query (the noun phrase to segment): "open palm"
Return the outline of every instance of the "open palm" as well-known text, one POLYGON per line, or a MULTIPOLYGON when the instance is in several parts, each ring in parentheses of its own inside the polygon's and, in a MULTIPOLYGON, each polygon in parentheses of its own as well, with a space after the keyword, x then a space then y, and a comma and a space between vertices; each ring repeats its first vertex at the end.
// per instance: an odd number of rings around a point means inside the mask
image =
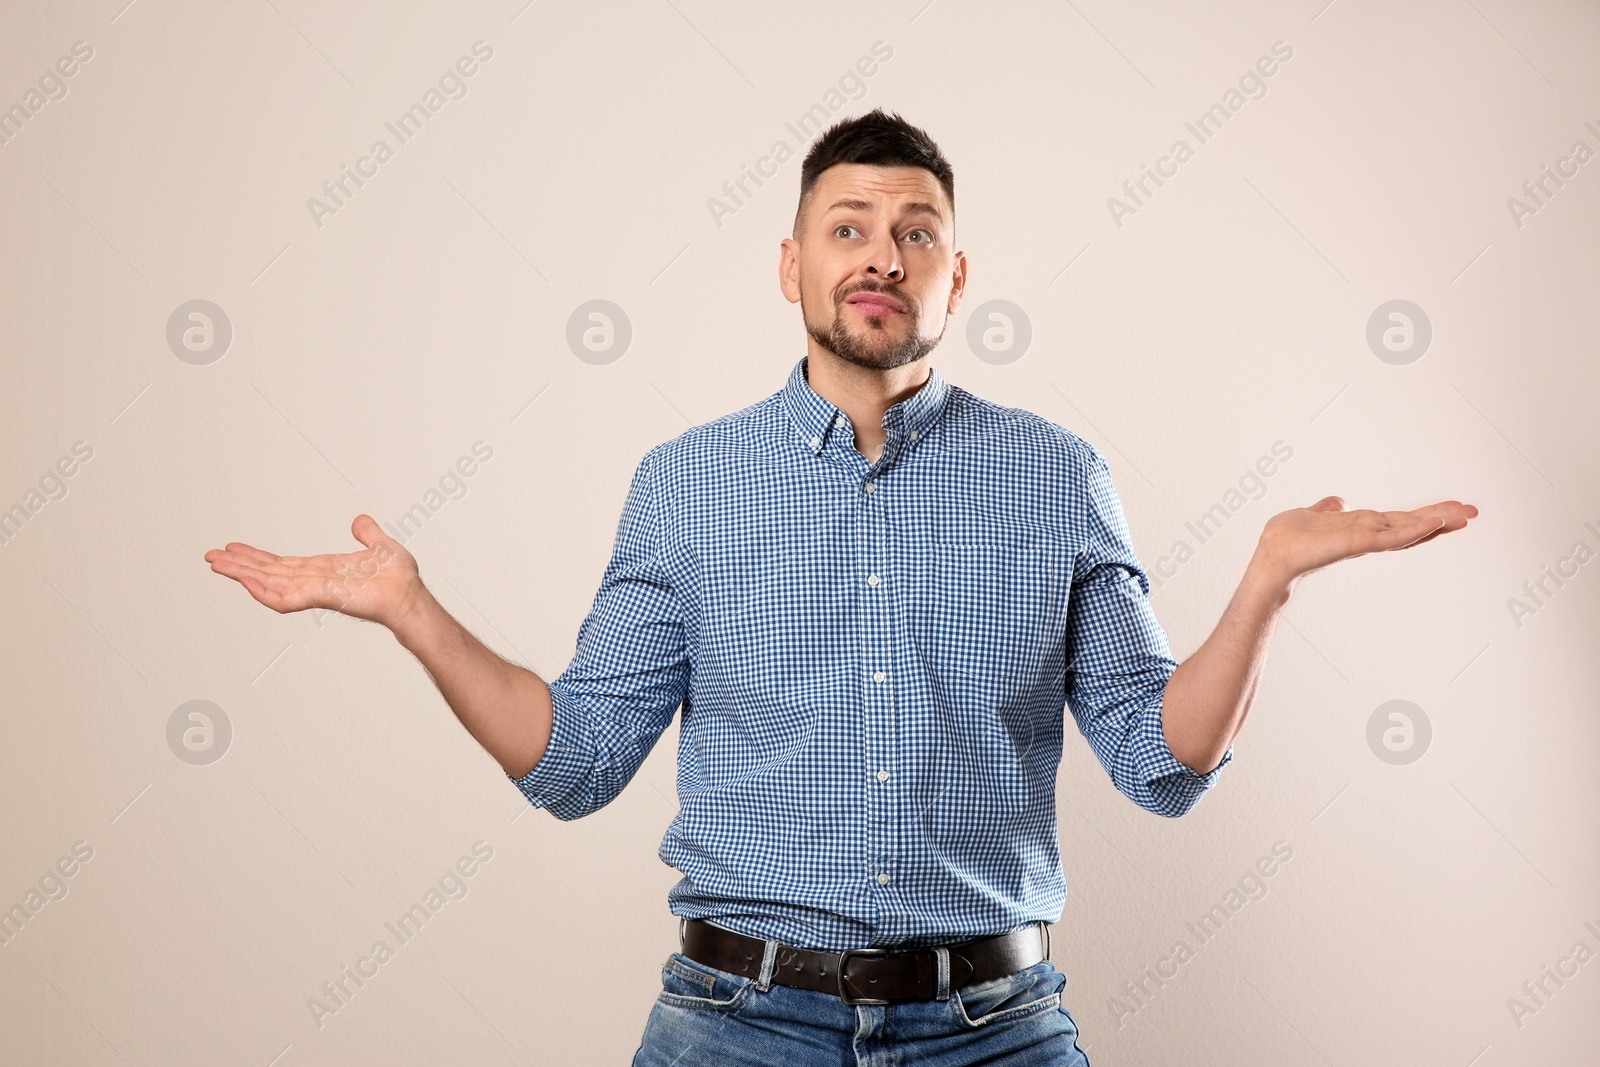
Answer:
POLYGON ((1344 510, 1344 500, 1337 496, 1328 496, 1306 508, 1297 508, 1275 515, 1266 523, 1257 551, 1274 571, 1291 581, 1335 562, 1374 552, 1400 550, 1421 544, 1445 533, 1463 528, 1480 513, 1475 506, 1452 500, 1441 502, 1410 511, 1344 510))
POLYGON ((204 555, 213 571, 236 580, 259 602, 282 614, 317 607, 390 626, 412 609, 421 587, 415 558, 396 540, 384 533, 372 517, 362 513, 352 522, 352 535, 366 547, 363 551, 305 557, 276 555, 240 542, 232 542, 222 549, 212 549, 204 555))

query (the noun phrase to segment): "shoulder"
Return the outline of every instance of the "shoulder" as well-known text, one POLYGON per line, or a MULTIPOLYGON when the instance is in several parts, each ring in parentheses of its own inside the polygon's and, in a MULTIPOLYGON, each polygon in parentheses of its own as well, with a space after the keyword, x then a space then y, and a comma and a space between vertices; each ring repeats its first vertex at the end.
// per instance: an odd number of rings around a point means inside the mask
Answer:
POLYGON ((660 483, 674 482, 686 476, 704 476, 708 470, 717 468, 732 460, 745 461, 772 457, 774 432, 785 430, 786 426, 781 394, 773 394, 747 406, 707 422, 693 426, 649 448, 640 461, 640 471, 660 483))
POLYGON ((1086 473, 1105 464, 1105 459, 1095 446, 1075 432, 1034 411, 1019 407, 1010 407, 980 396, 952 383, 949 388, 945 418, 945 439, 948 447, 957 449, 980 446, 1007 451, 1014 449, 1026 450, 1030 455, 1038 455, 1075 471, 1086 473))

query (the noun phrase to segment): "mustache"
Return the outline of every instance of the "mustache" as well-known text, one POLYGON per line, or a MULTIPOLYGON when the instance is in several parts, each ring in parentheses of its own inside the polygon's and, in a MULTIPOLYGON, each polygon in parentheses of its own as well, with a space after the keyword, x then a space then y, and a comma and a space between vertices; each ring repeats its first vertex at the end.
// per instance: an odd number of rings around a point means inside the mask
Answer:
POLYGON ((907 293, 891 285, 869 281, 862 281, 836 292, 835 297, 836 307, 841 307, 848 298, 856 293, 867 292, 879 293, 890 297, 902 303, 910 314, 917 315, 921 312, 917 301, 907 293))

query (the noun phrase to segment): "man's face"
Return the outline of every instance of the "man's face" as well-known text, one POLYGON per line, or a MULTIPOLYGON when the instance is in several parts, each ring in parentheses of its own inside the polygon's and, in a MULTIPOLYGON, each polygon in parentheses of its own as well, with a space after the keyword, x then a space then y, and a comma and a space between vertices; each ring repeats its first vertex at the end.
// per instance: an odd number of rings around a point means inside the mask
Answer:
POLYGON ((966 276, 966 257, 953 247, 953 211, 936 177, 924 168, 838 164, 820 174, 793 238, 782 241, 779 281, 788 300, 800 303, 807 332, 814 343, 855 365, 886 370, 918 360, 930 352, 942 337, 950 314, 959 307, 966 276))

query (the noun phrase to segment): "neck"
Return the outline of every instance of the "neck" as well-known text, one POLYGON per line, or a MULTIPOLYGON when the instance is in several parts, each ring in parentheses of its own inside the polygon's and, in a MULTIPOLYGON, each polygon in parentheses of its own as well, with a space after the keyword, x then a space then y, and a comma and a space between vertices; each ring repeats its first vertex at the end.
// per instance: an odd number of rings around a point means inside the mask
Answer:
POLYGON ((844 360, 808 338, 807 380, 816 393, 845 412, 854 428, 856 448, 870 461, 876 463, 887 437, 881 423, 888 408, 914 394, 927 382, 930 374, 929 356, 888 370, 865 367, 844 360))

